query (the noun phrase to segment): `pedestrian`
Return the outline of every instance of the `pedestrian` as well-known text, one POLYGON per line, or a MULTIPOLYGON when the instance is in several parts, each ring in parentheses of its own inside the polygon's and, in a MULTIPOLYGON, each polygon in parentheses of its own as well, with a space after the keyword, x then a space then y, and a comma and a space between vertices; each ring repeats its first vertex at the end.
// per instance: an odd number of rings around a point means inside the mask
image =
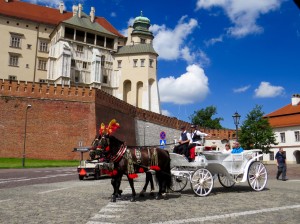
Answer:
POLYGON ((286 169, 287 171, 286 162, 286 154, 284 150, 283 152, 283 148, 280 147, 278 152, 276 153, 275 158, 277 162, 278 171, 277 172, 276 179, 278 180, 280 176, 281 174, 282 176, 282 181, 286 181, 287 180, 286 177, 286 169))

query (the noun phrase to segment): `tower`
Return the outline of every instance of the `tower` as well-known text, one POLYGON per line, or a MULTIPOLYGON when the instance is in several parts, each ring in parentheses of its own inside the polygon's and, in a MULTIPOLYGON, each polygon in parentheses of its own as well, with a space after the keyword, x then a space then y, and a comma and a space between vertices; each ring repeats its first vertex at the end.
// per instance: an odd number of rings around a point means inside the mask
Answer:
POLYGON ((137 107, 157 113, 161 113, 157 79, 157 59, 158 55, 154 49, 152 43, 154 37, 152 33, 149 29, 150 25, 150 20, 142 15, 135 18, 133 26, 128 28, 128 35, 126 45, 120 48, 117 53, 114 54, 116 64, 115 68, 118 72, 119 87, 118 90, 117 97, 137 107))

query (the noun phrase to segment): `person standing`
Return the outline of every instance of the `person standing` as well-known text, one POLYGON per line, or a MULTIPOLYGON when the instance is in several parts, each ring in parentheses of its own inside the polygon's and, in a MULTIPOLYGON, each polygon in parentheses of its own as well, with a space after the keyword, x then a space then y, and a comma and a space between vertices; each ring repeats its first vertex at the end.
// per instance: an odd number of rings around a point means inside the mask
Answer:
POLYGON ((277 162, 278 172, 277 170, 276 180, 277 178, 277 181, 282 173, 282 181, 286 181, 287 180, 286 177, 286 169, 287 171, 286 164, 286 155, 284 150, 283 152, 283 148, 279 148, 279 151, 276 153, 275 158, 277 162))

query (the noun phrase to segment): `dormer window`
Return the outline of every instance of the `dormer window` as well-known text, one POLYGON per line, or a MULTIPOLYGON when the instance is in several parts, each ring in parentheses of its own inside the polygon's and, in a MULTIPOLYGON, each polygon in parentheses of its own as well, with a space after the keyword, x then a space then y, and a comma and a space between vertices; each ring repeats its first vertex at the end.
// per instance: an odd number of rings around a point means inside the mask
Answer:
POLYGON ((146 42, 146 40, 142 38, 141 37, 140 42, 143 44, 147 43, 146 42))

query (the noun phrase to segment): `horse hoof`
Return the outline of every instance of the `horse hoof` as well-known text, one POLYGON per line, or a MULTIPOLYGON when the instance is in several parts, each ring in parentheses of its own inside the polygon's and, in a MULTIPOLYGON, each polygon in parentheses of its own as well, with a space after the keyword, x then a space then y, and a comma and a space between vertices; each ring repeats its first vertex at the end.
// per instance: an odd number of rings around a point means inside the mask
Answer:
POLYGON ((153 197, 154 195, 154 190, 151 190, 150 192, 150 196, 153 197))
POLYGON ((157 200, 158 200, 162 199, 162 195, 161 194, 157 194, 155 198, 157 200))
POLYGON ((135 196, 134 198, 133 196, 130 200, 130 202, 136 202, 135 196))
POLYGON ((116 202, 116 196, 113 195, 111 198, 111 202, 116 202))
POLYGON ((143 190, 139 193, 139 197, 144 197, 145 196, 144 192, 145 194, 145 190, 143 190))

